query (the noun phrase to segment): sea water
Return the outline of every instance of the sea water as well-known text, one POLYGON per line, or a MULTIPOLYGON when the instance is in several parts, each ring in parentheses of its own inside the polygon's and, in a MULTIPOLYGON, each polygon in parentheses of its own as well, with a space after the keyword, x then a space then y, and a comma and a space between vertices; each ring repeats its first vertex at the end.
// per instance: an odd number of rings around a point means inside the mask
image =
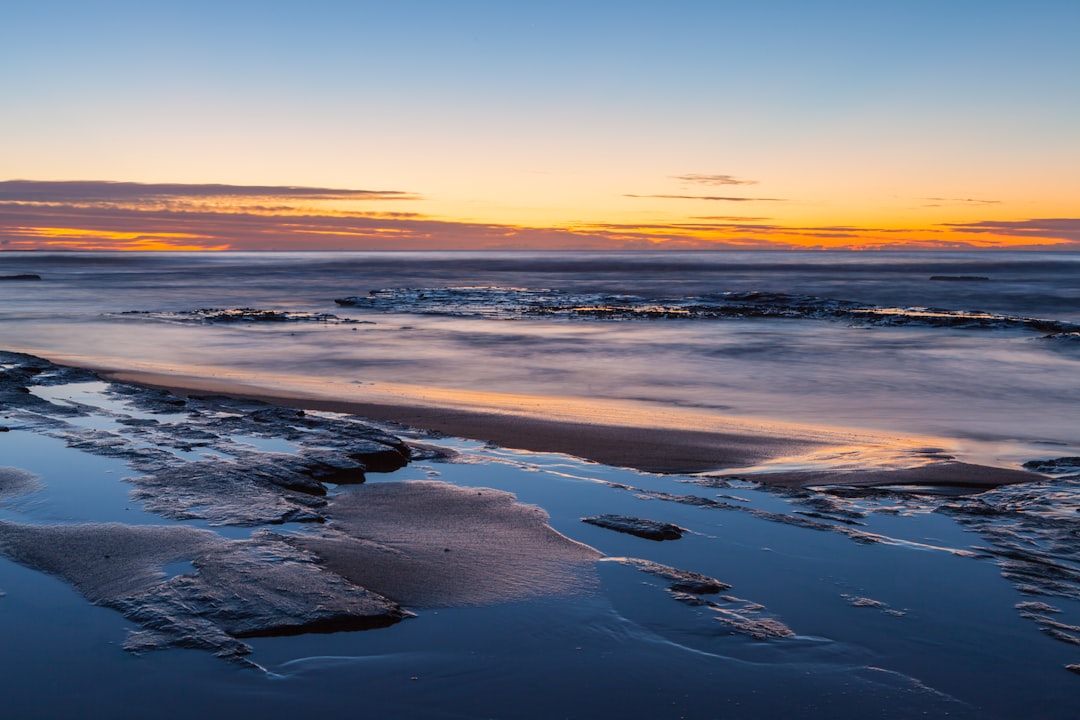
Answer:
POLYGON ((43 280, 0 282, 0 335, 3 347, 124 367, 318 378, 344 385, 377 382, 466 390, 628 400, 664 407, 693 407, 724 414, 865 429, 936 434, 972 440, 972 459, 1000 464, 1019 461, 1035 443, 1080 443, 1078 363, 1080 356, 1080 255, 1063 253, 445 253, 75 254, 9 253, 0 254, 0 275, 37 272, 43 280), (725 293, 775 293, 814 300, 792 309, 773 297, 757 302, 757 312, 717 317, 538 313, 521 299, 521 290, 548 292, 549 306, 607 305, 637 307, 723 306, 725 293), (213 321, 191 311, 240 308, 294 314, 308 322, 213 321), (857 303, 860 312, 830 315, 836 301, 857 303), (382 301, 342 307, 336 299, 373 296, 382 301), (1046 321, 1055 325, 1024 325, 1016 320, 1046 321), (759 310, 780 304, 772 316, 759 310), (946 311, 945 322, 928 311, 946 311))
MULTIPOLYGON (((953 507, 969 501, 899 492, 840 499, 700 476, 656 475, 458 439, 415 437, 460 452, 456 462, 420 462, 368 482, 428 479, 508 490, 548 511, 555 529, 612 557, 637 557, 715 576, 733 587, 717 608, 677 602, 659 581, 613 561, 599 563, 600 587, 580 596, 474 608, 440 608, 381 631, 252 640, 253 657, 268 673, 235 668, 204 653, 176 649, 134 658, 119 648, 130 624, 111 610, 91 607, 63 583, 0 559, 0 650, 8 711, 19 717, 77 717, 89 708, 112 717, 291 717, 308 712, 407 717, 766 717, 783 712, 802 717, 1075 717, 1080 711, 1080 678, 1064 666, 1080 662, 1077 646, 1053 637, 1016 606, 1044 602, 1062 626, 1080 626, 1076 480, 1002 491, 989 501, 1012 512, 989 518, 953 507), (658 543, 584 524, 581 517, 614 512, 674 523, 690 531, 682 540, 658 543), (765 640, 734 631, 722 612, 733 609, 782 622, 794 636, 765 640)), ((640 254, 446 253, 135 255, 0 254, 0 274, 38 273, 42 281, 0 281, 0 347, 112 364, 248 376, 266 374, 620 401, 695 408, 747 418, 938 435, 975 459, 1015 467, 1025 460, 1080 455, 1080 353, 1070 325, 1080 321, 1080 260, 1069 254, 790 254, 784 253, 640 254), (728 306, 731 293, 768 293, 753 312, 679 316, 675 309, 728 306), (834 313, 839 300, 906 319, 897 324, 834 313), (193 311, 246 309, 227 318, 193 311), (344 298, 376 298, 371 302, 339 306, 344 298), (1042 320, 1044 329, 1008 319, 1042 320)), ((22 443, 20 431, 0 434, 0 464, 36 470, 46 488, 0 508, 5 520, 27 522, 151 521, 138 504, 124 502, 121 464, 86 455, 49 438, 22 443), (81 515, 63 508, 62 490, 76 481, 100 486, 104 511, 80 502, 81 515)), ((95 387, 41 389, 57 401, 95 405, 95 387)), ((123 408, 111 407, 95 427, 108 431, 123 408)))

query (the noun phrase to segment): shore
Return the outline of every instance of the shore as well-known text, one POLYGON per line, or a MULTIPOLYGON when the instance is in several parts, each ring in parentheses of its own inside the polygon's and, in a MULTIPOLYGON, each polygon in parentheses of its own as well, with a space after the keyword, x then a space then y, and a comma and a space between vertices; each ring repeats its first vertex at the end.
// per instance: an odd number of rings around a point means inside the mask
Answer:
POLYGON ((904 484, 962 488, 989 487, 1039 480, 1043 476, 1026 471, 957 461, 942 446, 944 438, 872 434, 833 428, 755 421, 678 408, 662 409, 604 400, 514 395, 376 383, 343 386, 288 378, 221 377, 150 370, 84 366, 106 379, 164 390, 180 395, 220 395, 257 400, 288 407, 343 413, 527 451, 564 453, 603 464, 661 473, 730 473, 778 486, 846 485, 877 486, 904 484))

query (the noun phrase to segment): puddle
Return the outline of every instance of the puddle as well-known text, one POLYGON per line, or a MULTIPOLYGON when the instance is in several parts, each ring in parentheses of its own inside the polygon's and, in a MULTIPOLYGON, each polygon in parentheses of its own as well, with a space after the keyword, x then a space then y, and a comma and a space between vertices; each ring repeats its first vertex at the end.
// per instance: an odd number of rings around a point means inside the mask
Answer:
POLYGON ((273 438, 238 435, 232 435, 227 438, 238 444, 251 447, 260 452, 290 454, 294 454, 299 450, 298 446, 291 442, 277 438, 273 438))

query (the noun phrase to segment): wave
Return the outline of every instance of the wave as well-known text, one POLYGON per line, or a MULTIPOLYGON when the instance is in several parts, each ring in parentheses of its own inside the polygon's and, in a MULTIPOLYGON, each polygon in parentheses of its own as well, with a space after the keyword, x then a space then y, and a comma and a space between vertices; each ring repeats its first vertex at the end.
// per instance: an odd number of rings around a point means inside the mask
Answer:
POLYGON ((593 293, 564 293, 556 290, 490 286, 438 288, 390 288, 371 291, 368 295, 335 299, 339 306, 386 312, 514 319, 538 316, 624 320, 801 319, 838 320, 857 325, 930 327, 997 330, 1010 329, 1034 330, 1057 338, 1080 339, 1080 325, 1068 322, 994 313, 977 310, 959 310, 928 307, 889 307, 831 298, 786 293, 733 291, 658 300, 634 295, 593 293))
POLYGON ((333 314, 259 309, 251 308, 202 308, 188 311, 125 311, 117 314, 124 316, 179 323, 234 324, 289 323, 302 323, 311 322, 325 324, 363 324, 364 321, 339 317, 333 314))

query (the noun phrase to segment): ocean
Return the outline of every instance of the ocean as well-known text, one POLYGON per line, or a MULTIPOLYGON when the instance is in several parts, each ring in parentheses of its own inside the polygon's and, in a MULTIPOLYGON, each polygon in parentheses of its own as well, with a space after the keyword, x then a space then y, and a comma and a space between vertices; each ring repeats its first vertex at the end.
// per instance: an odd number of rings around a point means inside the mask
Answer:
MULTIPOLYGON (((555 530, 612 558, 633 557, 704 573, 733 587, 712 605, 666 591, 631 565, 600 561, 596 586, 574 597, 428 609, 389 629, 251 640, 262 673, 230 665, 195 649, 171 649, 136 657, 120 649, 131 622, 107 607, 92 606, 60 579, 0 558, 0 652, 18 717, 74 717, 89 704, 114 717, 192 717, 207 713, 270 718, 340 710, 405 717, 762 717, 782 711, 805 717, 1022 717, 1072 718, 1080 712, 1080 650, 1080 469, 1066 462, 1053 467, 1046 482, 959 496, 897 489, 844 496, 813 490, 785 491, 709 473, 655 474, 390 427, 414 440, 454 449, 457 460, 417 462, 368 482, 428 479, 507 491, 548 513, 555 530), (680 541, 653 542, 580 522, 599 513, 658 519, 689 530, 680 541)), ((659 418, 676 411, 746 423, 794 423, 845 432, 925 437, 961 461, 1006 468, 1080 453, 1080 255, 1048 252, 385 253, 0 253, 0 349, 72 364, 266 382, 357 399, 374 390, 407 398, 541 398, 659 418)), ((160 517, 129 498, 124 461, 78 450, 55 425, 27 423, 0 436, 1 465, 35 472, 47 487, 36 495, 0 500, 0 521, 25 524, 156 523, 160 517), (101 484, 70 500, 81 474, 101 484)), ((92 382, 49 397, 111 417, 98 431, 122 433, 139 421, 92 382)), ((247 534, 193 517, 187 524, 241 538, 247 534)))
POLYGON ((659 407, 693 407, 730 415, 867 429, 936 434, 973 441, 969 453, 1013 462, 1028 452, 978 443, 1080 442, 1077 326, 1080 322, 1080 256, 1060 253, 613 253, 43 254, 7 253, 0 257, 0 274, 39 273, 43 281, 0 284, 5 309, 1 323, 5 348, 118 365, 305 377, 342 385, 377 382, 467 390, 636 401, 659 407), (607 305, 678 305, 727 293, 771 293, 789 296, 765 299, 740 316, 686 318, 523 313, 536 297, 508 294, 507 288, 550 292, 550 305, 603 305, 602 296, 615 296, 607 305), (212 322, 190 311, 209 308, 331 314, 344 322, 212 322), (828 317, 828 301, 846 301, 902 313, 871 316, 864 312, 828 317), (368 307, 339 306, 334 300, 396 290, 368 307), (1023 326, 1005 317, 1056 321, 1072 333, 1023 326), (987 319, 920 317, 920 308, 991 316, 987 319), (472 288, 425 301, 401 291, 472 288), (792 296, 818 299, 799 306, 792 296))

